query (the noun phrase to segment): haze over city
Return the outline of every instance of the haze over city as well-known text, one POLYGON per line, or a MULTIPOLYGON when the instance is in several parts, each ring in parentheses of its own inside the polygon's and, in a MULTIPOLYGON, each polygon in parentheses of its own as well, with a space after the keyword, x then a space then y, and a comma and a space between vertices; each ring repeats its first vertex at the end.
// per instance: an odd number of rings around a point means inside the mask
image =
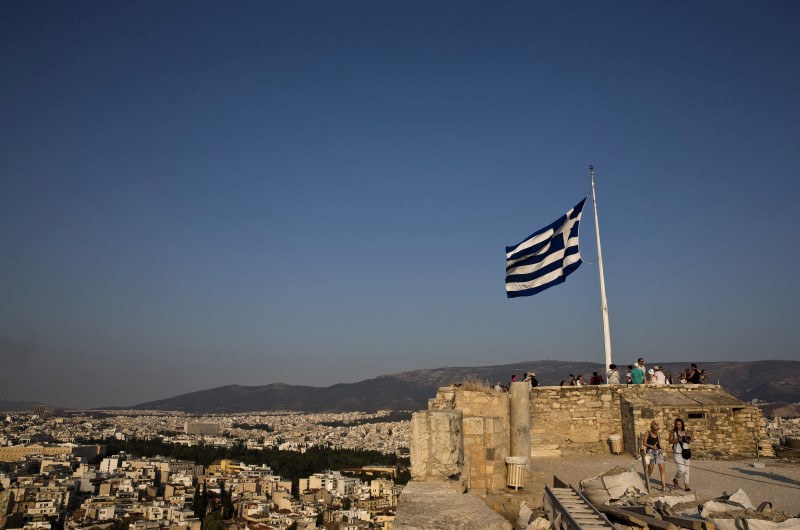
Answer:
POLYGON ((797 202, 800 197, 800 40, 796 27, 800 8, 795 2, 746 3, 434 2, 10 2, 0 6, 0 398, 78 407, 129 405, 227 384, 257 385, 278 382, 323 386, 421 368, 502 364, 546 358, 604 362, 599 287, 590 198, 580 227, 583 265, 563 284, 529 298, 505 299, 505 248, 553 221, 590 193, 589 164, 595 165, 614 361, 627 365, 641 355, 652 361, 799 359, 797 202))

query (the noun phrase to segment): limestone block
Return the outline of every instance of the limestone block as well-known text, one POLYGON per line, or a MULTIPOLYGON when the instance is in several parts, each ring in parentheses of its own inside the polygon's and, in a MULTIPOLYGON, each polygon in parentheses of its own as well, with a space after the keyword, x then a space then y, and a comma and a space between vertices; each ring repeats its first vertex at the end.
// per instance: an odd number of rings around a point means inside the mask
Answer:
POLYGON ((471 494, 459 494, 446 484, 434 482, 417 482, 413 481, 406 485, 400 497, 393 528, 397 530, 440 530, 449 529, 478 530, 512 530, 512 525, 500 515, 491 510, 480 498, 471 494))
POLYGON ((412 415, 411 430, 411 473, 414 478, 423 479, 428 477, 443 478, 459 475, 464 458, 462 439, 462 416, 460 410, 434 410, 417 412, 412 415))
POLYGON ((411 445, 410 449, 411 463, 411 473, 413 477, 418 477, 423 478, 427 475, 428 455, 429 451, 428 434, 428 419, 430 412, 426 411, 412 413, 411 428, 411 445))
POLYGON ((484 419, 480 417, 469 417, 463 419, 464 431, 465 436, 470 435, 474 435, 483 434, 484 430, 484 419))

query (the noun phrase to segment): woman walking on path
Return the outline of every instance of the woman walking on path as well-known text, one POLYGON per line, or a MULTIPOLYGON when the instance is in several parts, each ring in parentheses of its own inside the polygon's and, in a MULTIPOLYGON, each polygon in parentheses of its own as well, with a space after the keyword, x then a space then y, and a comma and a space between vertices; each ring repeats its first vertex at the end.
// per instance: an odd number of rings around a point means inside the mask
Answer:
POLYGON ((661 477, 662 486, 660 491, 666 491, 666 474, 664 457, 661 449, 659 435, 658 436, 659 426, 656 420, 651 422, 649 431, 643 434, 642 446, 645 447, 647 454, 650 458, 647 469, 647 480, 649 483, 654 464, 658 465, 661 477))
POLYGON ((669 442, 673 447, 673 454, 677 469, 676 475, 673 480, 673 484, 676 489, 679 489, 679 478, 684 481, 685 491, 691 491, 689 484, 689 458, 684 458, 684 449, 688 449, 688 445, 691 440, 690 434, 685 428, 684 421, 680 418, 675 418, 674 427, 669 436, 669 442))

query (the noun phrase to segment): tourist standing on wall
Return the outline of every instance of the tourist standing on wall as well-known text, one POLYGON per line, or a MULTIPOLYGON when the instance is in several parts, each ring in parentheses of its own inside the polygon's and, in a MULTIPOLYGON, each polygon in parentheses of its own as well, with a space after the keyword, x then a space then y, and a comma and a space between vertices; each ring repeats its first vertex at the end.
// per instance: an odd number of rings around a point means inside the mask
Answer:
POLYGON ((679 479, 683 479, 685 491, 691 491, 689 484, 689 463, 691 456, 691 451, 688 446, 692 439, 689 432, 685 427, 683 420, 677 417, 674 422, 674 429, 670 432, 669 441, 673 448, 673 456, 677 467, 677 471, 672 483, 676 489, 680 489, 679 483, 679 479))
POLYGON ((620 375, 617 369, 616 364, 610 364, 609 369, 607 375, 607 380, 608 384, 620 384, 620 375))
POLYGON ((687 382, 693 384, 701 384, 701 376, 700 372, 697 368, 697 365, 694 363, 692 363, 689 372, 687 376, 687 382))
POLYGON ((662 486, 660 491, 665 491, 666 487, 666 473, 665 462, 660 444, 659 431, 660 427, 657 421, 653 420, 650 425, 650 429, 643 434, 642 445, 645 449, 647 455, 649 459, 647 470, 647 481, 649 482, 654 465, 658 465, 661 477, 662 486))
POLYGON ((635 364, 631 372, 631 383, 633 384, 640 385, 644 383, 645 375, 644 369, 639 364, 635 364))
POLYGON ((533 388, 539 386, 538 380, 536 378, 536 374, 533 372, 528 372, 530 373, 525 373, 525 375, 523 381, 529 383, 530 387, 533 388))

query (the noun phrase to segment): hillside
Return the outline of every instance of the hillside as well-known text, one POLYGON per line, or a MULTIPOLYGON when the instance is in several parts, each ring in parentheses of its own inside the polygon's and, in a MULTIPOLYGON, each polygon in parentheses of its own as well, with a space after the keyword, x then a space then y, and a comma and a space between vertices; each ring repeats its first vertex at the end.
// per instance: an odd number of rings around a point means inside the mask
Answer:
MULTIPOLYGON (((244 412, 262 410, 290 410, 314 412, 337 411, 416 410, 427 408, 427 400, 433 396, 439 387, 462 382, 470 378, 493 383, 500 381, 507 383, 512 373, 521 374, 526 371, 535 371, 542 385, 556 385, 570 373, 583 374, 586 381, 593 371, 602 371, 602 366, 597 363, 558 361, 533 361, 522 363, 496 366, 426 369, 385 375, 355 383, 318 387, 289 385, 278 383, 260 386, 229 385, 185 394, 166 399, 139 404, 131 408, 139 409, 172 410, 202 413, 244 412)), ((747 363, 735 362, 698 363, 709 372, 709 382, 719 382, 726 390, 746 401, 756 398, 768 402, 795 402, 800 400, 800 361, 756 361, 747 363)), ((690 363, 666 363, 662 364, 675 375, 690 363)), ((657 360, 647 364, 658 364, 657 360)))

